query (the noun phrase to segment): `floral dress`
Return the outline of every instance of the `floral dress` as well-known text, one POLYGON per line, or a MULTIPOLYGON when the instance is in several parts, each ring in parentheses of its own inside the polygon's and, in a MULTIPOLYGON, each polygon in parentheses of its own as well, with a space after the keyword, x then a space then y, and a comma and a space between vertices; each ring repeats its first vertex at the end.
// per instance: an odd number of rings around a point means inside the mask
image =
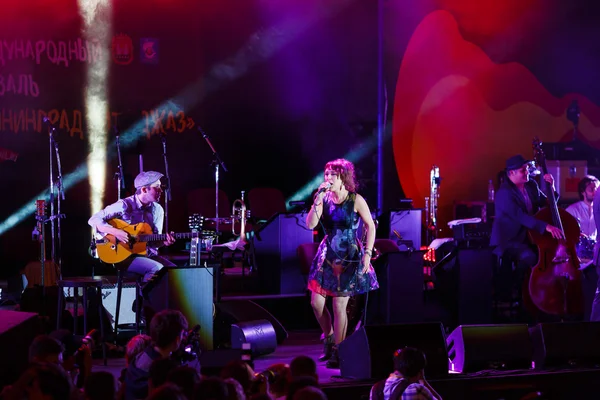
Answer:
POLYGON ((359 223, 359 215, 353 210, 356 197, 356 193, 350 193, 342 204, 335 204, 329 195, 323 199, 323 214, 320 220, 322 227, 325 231, 325 236, 320 244, 312 263, 308 277, 308 289, 325 296, 342 297, 365 293, 379 287, 374 269, 371 267, 366 273, 362 273, 362 261, 364 250, 357 234, 359 223))

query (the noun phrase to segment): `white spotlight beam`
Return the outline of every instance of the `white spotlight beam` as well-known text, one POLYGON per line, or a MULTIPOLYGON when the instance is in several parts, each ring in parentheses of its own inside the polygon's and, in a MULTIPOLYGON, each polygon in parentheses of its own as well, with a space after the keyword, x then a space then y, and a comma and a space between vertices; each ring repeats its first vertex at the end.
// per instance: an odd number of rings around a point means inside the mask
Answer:
POLYGON ((96 63, 89 64, 87 72, 87 85, 85 89, 85 100, 87 133, 89 153, 87 160, 87 166, 89 171, 90 199, 90 206, 93 214, 102 208, 105 187, 107 156, 106 152, 107 138, 107 122, 106 117, 108 110, 107 86, 109 66, 108 49, 109 40, 112 34, 111 26, 110 5, 110 0, 78 0, 80 12, 83 17, 85 25, 84 32, 86 39, 96 41, 102 44, 100 47, 103 54, 96 63))

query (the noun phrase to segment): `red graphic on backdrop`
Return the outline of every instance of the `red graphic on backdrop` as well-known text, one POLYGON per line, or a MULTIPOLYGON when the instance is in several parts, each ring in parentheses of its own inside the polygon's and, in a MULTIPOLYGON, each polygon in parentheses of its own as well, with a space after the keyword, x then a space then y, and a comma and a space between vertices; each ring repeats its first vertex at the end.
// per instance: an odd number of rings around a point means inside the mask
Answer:
POLYGON ((532 157, 531 143, 535 135, 545 142, 555 142, 572 139, 573 125, 566 119, 566 110, 573 99, 577 99, 581 109, 578 139, 600 149, 600 109, 585 97, 573 93, 560 99, 551 95, 530 71, 518 63, 496 64, 478 47, 461 36, 458 24, 452 15, 445 11, 437 11, 426 16, 414 32, 405 52, 398 76, 394 105, 393 134, 392 140, 398 176, 406 196, 413 199, 416 207, 424 207, 424 198, 430 194, 429 174, 433 164, 439 166, 442 179, 438 207, 441 227, 453 218, 453 202, 485 200, 487 196, 487 183, 491 179, 495 182, 497 173, 503 168, 506 158, 519 153, 528 158, 532 157))
POLYGON ((126 65, 130 64, 133 60, 133 44, 132 39, 127 35, 123 34, 119 34, 114 36, 112 40, 111 52, 113 61, 117 64, 122 65, 126 65))
POLYGON ((17 162, 16 161, 18 157, 18 153, 12 151, 4 148, 0 148, 0 161, 8 160, 17 162))

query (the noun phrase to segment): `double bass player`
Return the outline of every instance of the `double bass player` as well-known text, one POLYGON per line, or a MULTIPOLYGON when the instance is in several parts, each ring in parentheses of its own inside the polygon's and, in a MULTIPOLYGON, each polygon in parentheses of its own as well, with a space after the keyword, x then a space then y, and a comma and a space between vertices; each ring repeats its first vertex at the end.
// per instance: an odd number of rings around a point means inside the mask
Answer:
MULTIPOLYGON (((529 169, 531 161, 527 160, 521 155, 515 155, 506 160, 505 171, 506 176, 496 193, 495 200, 495 218, 493 224, 490 245, 494 248, 493 253, 497 256, 510 259, 516 267, 516 277, 518 284, 522 283, 526 273, 537 263, 537 253, 529 238, 528 230, 535 230, 541 234, 548 232, 555 239, 563 239, 563 232, 557 227, 533 217, 548 200, 535 181, 530 179, 529 169)), ((543 178, 554 189, 554 180, 551 174, 545 174, 543 178)))

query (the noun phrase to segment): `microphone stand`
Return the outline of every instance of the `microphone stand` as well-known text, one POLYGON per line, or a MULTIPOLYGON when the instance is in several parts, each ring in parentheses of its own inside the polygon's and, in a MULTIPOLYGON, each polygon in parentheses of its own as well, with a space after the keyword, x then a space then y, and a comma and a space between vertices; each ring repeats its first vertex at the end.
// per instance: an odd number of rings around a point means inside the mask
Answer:
POLYGON ((213 154, 213 159, 211 164, 215 169, 215 212, 216 230, 217 238, 219 233, 219 206, 218 208, 219 200, 219 169, 221 166, 224 172, 228 172, 227 168, 212 144, 207 134, 203 130, 199 125, 197 128, 199 132, 200 132, 210 148, 213 154))
MULTIPOLYGON (((53 263, 55 260, 55 234, 54 211, 54 178, 53 173, 54 143, 54 138, 55 128, 47 117, 43 119, 48 123, 49 143, 49 188, 50 214, 49 218, 51 229, 51 255, 50 257, 53 263)), ((41 279, 42 291, 45 292, 45 261, 41 266, 41 272, 42 274, 41 279)))
POLYGON ((114 177, 117 181, 117 192, 118 200, 122 199, 122 192, 125 188, 125 183, 123 171, 122 161, 120 147, 119 132, 116 126, 114 130, 116 134, 116 144, 118 160, 118 171, 114 175, 114 177))
MULTIPOLYGON (((53 139, 57 165, 57 182, 56 186, 58 191, 57 204, 57 215, 51 215, 51 218, 57 218, 57 238, 56 238, 58 253, 57 251, 57 256, 58 260, 56 261, 58 266, 59 277, 62 281, 62 247, 61 224, 61 219, 65 217, 64 214, 61 214, 61 199, 63 202, 65 198, 64 193, 64 189, 62 175, 62 171, 61 162, 58 143, 53 139)), ((53 244, 54 242, 54 235, 53 237, 53 244)), ((53 245, 53 251, 54 249, 54 243, 53 245)), ((54 261, 54 254, 53 259, 54 261)))
POLYGON ((171 200, 171 191, 169 171, 168 164, 167 155, 166 138, 166 134, 162 134, 161 138, 163 149, 163 157, 165 168, 165 178, 166 182, 165 195, 164 205, 165 213, 165 227, 164 232, 169 233, 169 223, 168 204, 171 200))

